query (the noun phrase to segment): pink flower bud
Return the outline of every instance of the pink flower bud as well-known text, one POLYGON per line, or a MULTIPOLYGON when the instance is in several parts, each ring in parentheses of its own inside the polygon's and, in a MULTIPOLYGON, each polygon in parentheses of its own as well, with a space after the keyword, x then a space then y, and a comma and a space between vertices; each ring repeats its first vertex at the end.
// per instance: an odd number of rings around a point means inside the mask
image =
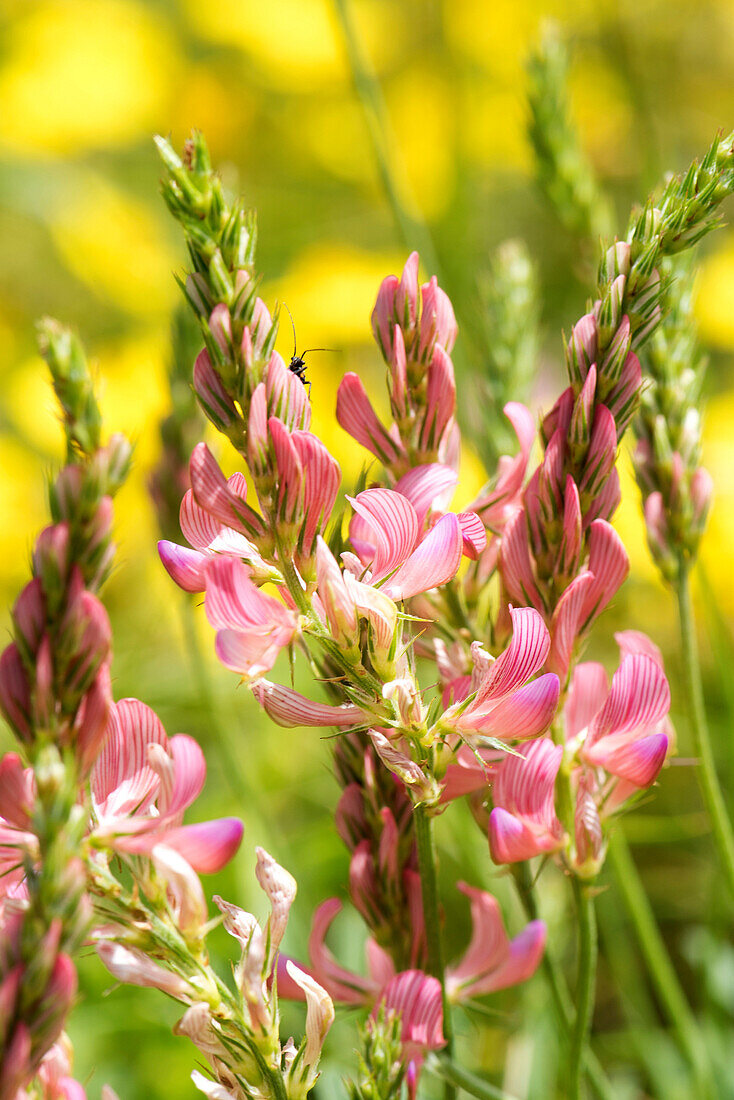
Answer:
POLYGON ((39 535, 34 548, 33 557, 34 572, 41 581, 48 600, 58 601, 65 585, 69 566, 69 549, 70 533, 68 523, 63 522, 46 527, 39 535))
POLYGON ((384 279, 379 289, 375 305, 371 317, 372 328, 375 339, 379 346, 386 361, 390 359, 392 347, 392 338, 393 328, 396 323, 395 308, 396 295, 399 282, 396 276, 390 275, 384 279))
POLYGON ((594 409, 596 390, 597 374, 596 367, 592 365, 575 402, 569 428, 569 441, 572 446, 580 449, 588 447, 594 418, 594 409))
POLYGON ((713 495, 713 480, 707 469, 699 466, 692 475, 690 486, 690 492, 694 515, 694 521, 699 530, 703 529, 710 507, 713 495))
POLYGON ((208 351, 204 349, 197 357, 193 371, 193 387, 199 402, 207 418, 220 430, 225 430, 239 418, 233 401, 226 391, 218 375, 212 366, 208 351))
POLYGON ((431 359, 435 345, 440 346, 449 355, 459 332, 452 305, 447 295, 438 285, 435 275, 429 282, 421 287, 422 305, 420 323, 420 339, 417 357, 421 363, 431 359))
POLYGON ((40 577, 36 577, 24 587, 17 599, 12 612, 15 629, 21 640, 27 657, 32 658, 37 651, 46 625, 46 604, 40 577))
POLYGON ((286 929, 289 913, 297 891, 297 884, 293 876, 282 867, 262 848, 257 847, 256 852, 257 858, 256 875, 258 883, 267 895, 271 906, 271 913, 269 923, 269 939, 270 961, 268 968, 270 970, 286 929))
POLYGON ((209 329, 214 340, 225 358, 229 359, 233 358, 232 328, 231 319, 227 306, 221 303, 215 306, 209 318, 209 329))
POLYGON ((6 1045, 0 1068, 0 1096, 11 1098, 15 1097, 16 1093, 30 1083, 33 1073, 33 1064, 31 1060, 31 1054, 32 1042, 30 1033, 24 1022, 17 1024, 10 1040, 6 1045))
POLYGON ((105 660, 101 665, 92 684, 81 702, 75 721, 76 752, 82 776, 88 774, 101 750, 108 731, 108 723, 112 701, 111 685, 109 665, 105 660))
POLYGON ((21 740, 28 743, 31 739, 31 697, 29 681, 17 646, 12 642, 0 655, 0 707, 6 719, 21 740))
POLYGON ((97 944, 97 952, 104 965, 117 980, 124 983, 149 988, 156 988, 178 1000, 187 1001, 191 999, 192 990, 188 983, 180 976, 164 969, 155 963, 139 950, 108 941, 103 941, 97 944))
POLYGON ((410 337, 416 324, 418 307, 418 280, 419 256, 417 252, 413 251, 406 262, 401 278, 396 289, 394 307, 397 322, 401 329, 410 337))
POLYGON ((596 361, 597 353, 597 324, 594 314, 590 313, 583 316, 576 324, 573 329, 567 350, 567 364, 570 378, 573 385, 578 386, 584 381, 592 364, 596 361))

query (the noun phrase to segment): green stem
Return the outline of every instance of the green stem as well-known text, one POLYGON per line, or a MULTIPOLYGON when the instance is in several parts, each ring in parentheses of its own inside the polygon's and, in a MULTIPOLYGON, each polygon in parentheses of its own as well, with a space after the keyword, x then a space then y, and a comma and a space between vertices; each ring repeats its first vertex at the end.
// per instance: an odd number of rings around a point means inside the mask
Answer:
POLYGON ((582 1096, 582 1068, 592 1021, 594 1002, 597 954, 597 934, 593 895, 593 884, 581 881, 576 877, 572 879, 576 901, 579 937, 578 942, 578 960, 576 998, 576 1016, 572 1030, 569 1063, 570 1074, 568 1100, 579 1100, 582 1096))
MULTIPOLYGON (((450 1057, 453 1047, 453 1031, 450 1006, 445 989, 445 976, 440 924, 440 915, 436 866, 436 858, 432 830, 432 820, 423 805, 415 805, 413 814, 426 934, 429 973, 438 979, 441 985, 443 1010, 443 1030, 446 1041, 446 1054, 450 1057)), ((454 1100, 456 1093, 453 1083, 446 1078, 445 1100, 454 1100)))
MULTIPOLYGON (((575 1015, 568 984, 555 956, 546 947, 542 961, 542 967, 551 995, 559 1022, 566 1038, 570 1037, 575 1015)), ((593 1090, 599 1100, 615 1100, 612 1087, 601 1064, 587 1043, 584 1052, 584 1065, 593 1090)), ((533 885, 529 865, 524 862, 515 869, 515 880, 522 905, 527 917, 532 920, 540 919, 536 895, 533 885)))
POLYGON ((711 1095, 711 1084, 702 1043, 697 1024, 680 984, 623 832, 617 829, 609 844, 608 856, 615 873, 616 882, 635 931, 654 988, 695 1076, 697 1083, 697 1095, 703 1097, 711 1095))
POLYGON ((390 127, 380 85, 362 48, 350 0, 333 0, 335 12, 342 31, 356 93, 362 107, 382 184, 396 222, 408 247, 417 247, 427 268, 435 274, 440 276, 440 266, 430 234, 425 225, 409 208, 414 205, 406 195, 407 184, 398 179, 390 134, 390 127))
POLYGON ((515 1100, 510 1095, 483 1079, 476 1076, 463 1068, 444 1055, 440 1055, 430 1059, 426 1067, 443 1078, 445 1082, 481 1100, 515 1100))
POLYGON ((717 775, 704 704, 700 664, 691 601, 688 568, 681 559, 676 587, 678 604, 680 637, 684 670, 684 680, 688 717, 694 737, 695 751, 699 759, 698 776, 704 802, 710 818, 715 845, 730 894, 734 897, 734 835, 717 775))

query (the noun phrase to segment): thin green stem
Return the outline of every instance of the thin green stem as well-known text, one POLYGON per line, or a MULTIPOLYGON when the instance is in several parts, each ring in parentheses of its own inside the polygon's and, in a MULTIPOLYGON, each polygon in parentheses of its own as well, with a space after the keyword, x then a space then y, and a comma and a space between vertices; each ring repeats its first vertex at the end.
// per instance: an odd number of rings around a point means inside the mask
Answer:
POLYGON ((576 1016, 572 1030, 569 1063, 570 1074, 568 1100, 582 1100, 582 1069, 592 1023, 596 977, 597 949, 597 933, 593 894, 593 884, 581 881, 574 876, 573 883, 577 909, 578 933, 578 961, 576 995, 576 1016))
POLYGON ((608 857, 614 871, 617 885, 634 928, 651 979, 660 1003, 674 1030, 697 1081, 697 1094, 703 1097, 711 1095, 711 1083, 701 1038, 696 1021, 680 984, 623 832, 618 828, 609 844, 608 857))
MULTIPOLYGON (((559 1023, 566 1039, 570 1038, 575 1016, 572 1000, 566 979, 554 954, 546 947, 542 961, 542 968, 554 1005, 559 1023)), ((612 1087, 599 1060, 587 1043, 584 1052, 584 1063, 588 1078, 594 1092, 599 1100, 615 1100, 612 1087)), ((522 906, 528 918, 532 920, 539 920, 539 911, 529 865, 525 861, 516 867, 515 879, 522 906)))
POLYGON ((710 818, 715 845, 730 894, 734 897, 734 835, 717 775, 704 704, 700 664, 691 602, 688 567, 681 559, 676 586, 678 604, 680 637, 683 661, 684 679, 688 717, 694 737, 695 751, 699 759, 697 773, 704 802, 710 818))
POLYGON ((426 1067, 443 1078, 445 1082, 480 1100, 516 1100, 512 1096, 488 1082, 466 1070, 444 1055, 440 1055, 430 1058, 426 1067))
POLYGON ((410 208, 413 204, 407 193, 407 184, 400 178, 395 166, 395 158, 386 108, 379 82, 363 50, 354 18, 351 0, 333 0, 337 18, 342 31, 356 94, 361 104, 374 151, 381 182, 396 222, 408 247, 417 247, 428 269, 440 276, 440 267, 431 236, 426 226, 410 208))
MULTIPOLYGON (((446 1041, 446 1053, 450 1058, 453 1048, 453 1031, 450 1006, 445 989, 445 975, 441 933, 435 847, 433 839, 432 820, 423 805, 416 805, 413 814, 425 925, 429 973, 438 979, 441 985, 443 1010, 443 1030, 446 1041)), ((456 1093, 453 1083, 446 1079, 445 1100, 454 1100, 456 1093)))

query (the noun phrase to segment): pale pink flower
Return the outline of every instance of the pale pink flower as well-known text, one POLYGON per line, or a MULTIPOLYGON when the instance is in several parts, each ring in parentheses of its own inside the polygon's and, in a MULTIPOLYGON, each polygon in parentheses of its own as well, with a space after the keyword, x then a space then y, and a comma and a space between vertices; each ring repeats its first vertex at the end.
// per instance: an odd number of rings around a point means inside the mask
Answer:
POLYGON ((95 823, 92 834, 120 852, 150 853, 159 843, 181 854, 194 871, 209 873, 220 869, 236 852, 242 836, 242 823, 237 819, 229 818, 189 825, 182 825, 184 811, 202 791, 207 767, 201 750, 193 739, 183 734, 168 738, 159 719, 151 709, 136 699, 123 699, 112 707, 108 738, 92 772, 91 783, 95 823))
POLYGON ((563 747, 546 738, 541 738, 522 747, 522 756, 508 754, 496 772, 492 793, 494 807, 490 815, 489 828, 489 841, 492 858, 497 863, 510 863, 528 859, 538 854, 558 850, 564 842, 564 832, 555 812, 555 782, 563 754, 563 747))
POLYGON ((298 615, 277 599, 261 591, 253 581, 249 567, 235 558, 219 556, 209 562, 206 575, 205 611, 209 622, 217 631, 215 646, 220 661, 228 668, 250 678, 256 678, 270 670, 282 649, 291 644, 298 629, 298 615))

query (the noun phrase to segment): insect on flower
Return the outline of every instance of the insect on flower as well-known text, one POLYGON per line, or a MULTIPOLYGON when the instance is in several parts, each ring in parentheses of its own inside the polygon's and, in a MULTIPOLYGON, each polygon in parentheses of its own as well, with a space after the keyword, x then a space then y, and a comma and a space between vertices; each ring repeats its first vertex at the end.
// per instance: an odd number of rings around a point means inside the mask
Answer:
POLYGON ((311 382, 305 378, 307 366, 303 358, 308 353, 316 351, 336 351, 336 349, 326 348, 312 348, 304 350, 299 356, 297 352, 297 342, 294 321, 290 310, 286 304, 286 309, 291 320, 294 338, 294 351, 289 366, 289 370, 297 376, 304 386, 308 387, 308 394, 310 400, 311 392, 311 382))

